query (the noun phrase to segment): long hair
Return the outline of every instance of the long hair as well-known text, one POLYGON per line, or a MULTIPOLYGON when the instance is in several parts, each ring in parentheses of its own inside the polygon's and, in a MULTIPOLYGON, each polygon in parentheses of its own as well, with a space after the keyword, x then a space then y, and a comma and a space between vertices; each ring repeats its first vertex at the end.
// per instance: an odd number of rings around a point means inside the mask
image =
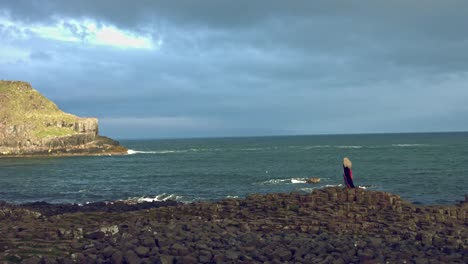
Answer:
POLYGON ((343 160, 343 166, 346 168, 350 168, 351 170, 352 166, 352 162, 348 159, 350 158, 345 157, 343 160))

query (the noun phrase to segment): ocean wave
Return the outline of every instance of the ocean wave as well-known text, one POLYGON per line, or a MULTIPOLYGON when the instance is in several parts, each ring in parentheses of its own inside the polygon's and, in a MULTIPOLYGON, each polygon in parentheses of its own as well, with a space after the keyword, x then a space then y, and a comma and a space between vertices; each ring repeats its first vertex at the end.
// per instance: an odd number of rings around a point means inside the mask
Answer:
POLYGON ((141 151, 129 149, 127 152, 128 155, 143 154, 160 154, 177 153, 183 153, 189 151, 187 150, 170 150, 152 151, 141 151))
POLYGON ((345 149, 359 149, 364 147, 361 146, 336 146, 336 148, 345 149))
POLYGON ((191 149, 171 150, 158 150, 144 151, 129 149, 127 152, 128 155, 143 154, 163 154, 178 153, 197 152, 212 152, 221 151, 221 149, 203 148, 198 149, 196 148, 191 148, 191 149))
POLYGON ((293 184, 302 183, 306 183, 307 178, 288 178, 284 179, 271 179, 263 182, 260 184, 267 185, 284 184, 293 184))
POLYGON ((361 185, 363 186, 359 185, 358 188, 365 189, 372 189, 377 187, 374 185, 361 185))
POLYGON ((340 184, 335 185, 331 184, 328 184, 323 187, 341 187, 344 185, 340 184))
POLYGON ((267 184, 265 185, 272 184, 278 184, 288 181, 290 181, 290 179, 270 179, 272 180, 268 180, 261 183, 262 184, 267 184))
POLYGON ((392 144, 392 147, 414 147, 429 146, 428 144, 392 144))
POLYGON ((171 200, 176 201, 180 201, 184 198, 182 196, 178 196, 174 194, 170 194, 162 193, 164 194, 157 195, 153 197, 135 197, 129 198, 125 200, 119 200, 122 201, 132 203, 155 202, 166 201, 171 200))
POLYGON ((291 179, 291 183, 295 184, 296 183, 307 183, 306 179, 300 178, 302 179, 291 179))
POLYGON ((308 187, 304 188, 300 188, 297 190, 305 192, 309 192, 309 193, 316 189, 319 189, 316 187, 308 187))
POLYGON ((260 147, 252 147, 248 148, 242 148, 238 150, 245 151, 260 151, 269 150, 278 149, 276 148, 268 147, 264 148, 260 147))
POLYGON ((328 148, 332 146, 328 145, 312 145, 310 146, 290 146, 287 148, 293 149, 308 150, 318 148, 328 148))

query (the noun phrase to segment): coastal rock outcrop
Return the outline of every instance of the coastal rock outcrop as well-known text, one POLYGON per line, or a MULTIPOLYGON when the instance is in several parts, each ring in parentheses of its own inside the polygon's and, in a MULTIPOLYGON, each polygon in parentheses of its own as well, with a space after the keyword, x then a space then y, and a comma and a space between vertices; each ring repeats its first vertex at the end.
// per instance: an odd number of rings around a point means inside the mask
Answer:
POLYGON ((315 184, 320 182, 322 180, 319 178, 312 177, 312 178, 307 179, 306 182, 311 184, 315 184))
POLYGON ((213 202, 199 202, 187 204, 162 202, 126 205, 122 204, 96 203, 88 206, 37 204, 11 205, 0 202, 0 258, 7 263, 217 263, 468 263, 468 243, 467 220, 468 198, 459 204, 442 206, 419 206, 406 202, 396 195, 384 192, 333 187, 315 190, 309 194, 289 193, 253 194, 243 199, 229 199, 213 202))
POLYGON ((0 156, 57 155, 88 155, 111 154, 123 154, 127 151, 124 147, 120 146, 118 142, 99 135, 98 120, 94 118, 83 118, 63 112, 52 102, 43 96, 28 83, 20 81, 0 81, 0 156))

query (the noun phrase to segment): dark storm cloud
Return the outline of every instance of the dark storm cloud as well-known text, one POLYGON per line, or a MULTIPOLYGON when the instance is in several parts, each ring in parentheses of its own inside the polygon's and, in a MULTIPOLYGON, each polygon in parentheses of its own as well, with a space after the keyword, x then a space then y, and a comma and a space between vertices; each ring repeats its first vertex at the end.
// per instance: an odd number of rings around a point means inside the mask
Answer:
POLYGON ((101 117, 102 130, 117 136, 189 136, 377 132, 467 130, 461 119, 468 114, 466 104, 459 99, 468 97, 464 84, 468 81, 468 32, 468 1, 273 1, 32 1, 0 1, 0 13, 5 13, 14 23, 0 26, 0 43, 17 55, 0 61, 1 78, 26 79, 65 110, 81 115, 101 117), (161 39, 162 46, 151 49, 124 49, 88 44, 89 33, 84 26, 67 20, 89 19, 103 25, 112 25, 136 34, 151 35, 155 44, 161 39), (48 39, 28 30, 19 30, 20 24, 54 26, 58 23, 81 41, 67 42, 48 39), (444 121, 433 123, 434 117, 444 121), (125 126, 133 123, 132 130, 125 126))

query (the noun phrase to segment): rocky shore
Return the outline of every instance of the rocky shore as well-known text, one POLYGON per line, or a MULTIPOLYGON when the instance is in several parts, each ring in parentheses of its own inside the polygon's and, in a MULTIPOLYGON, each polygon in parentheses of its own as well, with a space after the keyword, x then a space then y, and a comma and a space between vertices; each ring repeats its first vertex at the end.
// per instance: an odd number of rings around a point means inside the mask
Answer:
POLYGON ((309 194, 253 194, 244 199, 228 199, 216 202, 201 202, 186 204, 173 202, 133 204, 115 203, 97 203, 84 206, 37 203, 20 205, 0 204, 0 263, 321 263, 468 263, 468 223, 467 218, 468 198, 459 204, 448 206, 418 206, 407 202, 392 194, 359 189, 325 188, 309 194))

